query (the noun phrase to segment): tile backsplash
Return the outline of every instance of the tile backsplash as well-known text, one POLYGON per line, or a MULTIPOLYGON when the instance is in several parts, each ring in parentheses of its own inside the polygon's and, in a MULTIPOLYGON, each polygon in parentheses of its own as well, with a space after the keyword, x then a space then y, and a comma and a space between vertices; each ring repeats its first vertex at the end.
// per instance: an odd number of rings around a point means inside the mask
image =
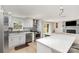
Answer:
POLYGON ((23 30, 25 31, 29 31, 33 28, 31 27, 23 27, 23 30))

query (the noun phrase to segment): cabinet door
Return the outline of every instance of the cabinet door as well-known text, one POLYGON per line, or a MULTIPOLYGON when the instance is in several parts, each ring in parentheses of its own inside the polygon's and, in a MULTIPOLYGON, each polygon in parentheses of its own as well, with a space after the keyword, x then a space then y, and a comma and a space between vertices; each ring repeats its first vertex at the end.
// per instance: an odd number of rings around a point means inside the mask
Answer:
POLYGON ((15 47, 19 45, 19 37, 17 36, 15 37, 14 38, 14 45, 15 47))
POLYGON ((14 46, 19 46, 20 45, 19 41, 20 42, 21 35, 20 37, 21 34, 20 33, 16 33, 15 35, 14 42, 15 43, 14 46))
POLYGON ((13 43, 12 40, 14 39, 9 39, 9 48, 12 48, 13 47, 13 43))
POLYGON ((9 36, 9 48, 13 48, 14 46, 14 38, 11 36, 9 36))
POLYGON ((19 44, 22 45, 20 44, 25 44, 25 35, 20 35, 19 38, 19 44))

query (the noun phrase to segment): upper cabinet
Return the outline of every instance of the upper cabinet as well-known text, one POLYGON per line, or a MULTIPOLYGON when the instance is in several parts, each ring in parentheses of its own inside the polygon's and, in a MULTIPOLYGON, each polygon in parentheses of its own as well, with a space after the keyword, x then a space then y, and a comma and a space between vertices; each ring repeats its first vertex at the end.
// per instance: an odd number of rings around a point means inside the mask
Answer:
POLYGON ((4 19, 4 25, 9 25, 7 26, 16 30, 19 29, 23 30, 22 29, 24 28, 22 27, 31 28, 33 27, 33 19, 29 19, 25 18, 27 19, 19 17, 10 15, 8 15, 4 17, 5 21, 4 19))
POLYGON ((23 22, 23 27, 33 27, 33 19, 24 19, 23 22))
POLYGON ((23 18, 11 16, 9 16, 9 27, 12 28, 14 29, 12 30, 23 30, 23 18))

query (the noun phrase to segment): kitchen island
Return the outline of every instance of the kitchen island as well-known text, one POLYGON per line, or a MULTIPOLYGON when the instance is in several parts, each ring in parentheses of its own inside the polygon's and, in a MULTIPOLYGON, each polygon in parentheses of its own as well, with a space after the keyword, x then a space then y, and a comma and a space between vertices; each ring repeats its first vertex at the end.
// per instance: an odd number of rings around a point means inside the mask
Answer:
POLYGON ((53 34, 48 37, 45 37, 37 40, 37 53, 67 53, 72 45, 76 38, 76 36, 72 34, 53 34))

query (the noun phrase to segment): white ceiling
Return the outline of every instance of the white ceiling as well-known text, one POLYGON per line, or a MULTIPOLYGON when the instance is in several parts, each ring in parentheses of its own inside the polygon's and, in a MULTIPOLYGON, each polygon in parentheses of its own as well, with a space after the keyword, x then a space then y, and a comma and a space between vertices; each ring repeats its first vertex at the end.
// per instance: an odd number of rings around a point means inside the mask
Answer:
POLYGON ((72 20, 79 19, 79 6, 77 5, 63 5, 64 11, 64 13, 66 17, 62 18, 59 17, 60 7, 59 5, 3 5, 4 10, 8 12, 12 12, 12 14, 15 14, 27 17, 31 17, 39 19, 41 19, 49 21, 59 21, 68 20, 72 20))

